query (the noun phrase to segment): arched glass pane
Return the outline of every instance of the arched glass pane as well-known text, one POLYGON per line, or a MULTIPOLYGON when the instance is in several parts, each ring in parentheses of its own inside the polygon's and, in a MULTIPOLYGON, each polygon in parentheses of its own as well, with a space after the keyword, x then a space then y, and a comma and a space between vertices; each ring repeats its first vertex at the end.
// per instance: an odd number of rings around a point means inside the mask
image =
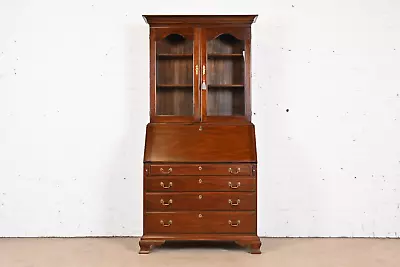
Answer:
POLYGON ((207 116, 245 116, 245 96, 244 92, 245 62, 245 45, 243 40, 240 40, 229 34, 221 34, 218 37, 207 42, 207 79, 208 83, 207 112, 207 116))
POLYGON ((171 34, 156 43, 156 54, 157 58, 156 63, 156 115, 162 115, 189 116, 193 116, 193 40, 188 39, 181 35, 177 34, 171 34))

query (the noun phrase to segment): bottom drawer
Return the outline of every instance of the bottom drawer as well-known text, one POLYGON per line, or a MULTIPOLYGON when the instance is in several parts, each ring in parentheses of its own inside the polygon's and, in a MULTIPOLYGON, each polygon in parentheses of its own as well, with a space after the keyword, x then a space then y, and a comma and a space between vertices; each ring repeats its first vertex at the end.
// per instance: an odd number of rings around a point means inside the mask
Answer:
POLYGON ((146 212, 144 220, 146 233, 256 233, 256 211, 242 212, 190 212, 146 212))

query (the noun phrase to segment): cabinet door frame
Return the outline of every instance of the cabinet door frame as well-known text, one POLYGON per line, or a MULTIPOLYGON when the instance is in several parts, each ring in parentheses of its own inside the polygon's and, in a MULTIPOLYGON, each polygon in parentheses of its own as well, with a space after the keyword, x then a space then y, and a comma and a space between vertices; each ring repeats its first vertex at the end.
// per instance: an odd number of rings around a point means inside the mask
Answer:
POLYGON ((199 82, 199 71, 198 71, 200 63, 200 29, 193 27, 186 27, 151 27, 150 30, 150 122, 154 123, 161 122, 199 122, 201 118, 200 109, 199 82), (157 94, 157 53, 156 42, 171 34, 178 34, 184 37, 190 36, 193 40, 193 82, 192 86, 193 98, 193 116, 166 115, 157 115, 156 111, 157 99, 156 100, 157 94))
POLYGON ((207 51, 207 42, 212 39, 222 34, 230 34, 239 39, 244 41, 245 56, 244 69, 244 99, 245 105, 244 112, 245 112, 244 116, 219 116, 207 115, 207 107, 208 87, 207 74, 204 75, 202 71, 200 77, 200 85, 204 79, 207 86, 207 90, 202 90, 200 86, 201 103, 201 122, 218 122, 239 123, 243 122, 246 123, 251 122, 251 27, 246 26, 236 27, 231 27, 205 27, 201 29, 201 42, 200 55, 201 69, 207 65, 208 56, 207 51))

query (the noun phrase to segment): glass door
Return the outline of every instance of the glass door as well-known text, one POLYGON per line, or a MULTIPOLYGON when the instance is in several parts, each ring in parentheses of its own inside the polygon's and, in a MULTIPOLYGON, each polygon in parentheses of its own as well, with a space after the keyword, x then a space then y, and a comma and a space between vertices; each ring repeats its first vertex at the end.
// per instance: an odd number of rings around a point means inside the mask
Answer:
POLYGON ((246 114, 246 91, 247 83, 246 70, 248 67, 246 64, 246 56, 249 55, 246 50, 246 29, 225 29, 207 29, 203 35, 202 63, 205 68, 205 76, 203 70, 202 82, 201 86, 202 90, 202 104, 206 107, 202 109, 203 121, 222 120, 245 119, 246 114))
POLYGON ((153 67, 155 84, 150 87, 155 91, 152 95, 154 96, 152 109, 153 113, 153 121, 179 122, 184 121, 194 121, 199 115, 195 105, 198 101, 198 68, 196 73, 194 66, 198 61, 198 54, 195 49, 199 47, 196 44, 196 35, 194 29, 188 28, 184 29, 156 29, 154 44, 156 46, 151 50, 155 51, 154 59, 155 63, 153 67))

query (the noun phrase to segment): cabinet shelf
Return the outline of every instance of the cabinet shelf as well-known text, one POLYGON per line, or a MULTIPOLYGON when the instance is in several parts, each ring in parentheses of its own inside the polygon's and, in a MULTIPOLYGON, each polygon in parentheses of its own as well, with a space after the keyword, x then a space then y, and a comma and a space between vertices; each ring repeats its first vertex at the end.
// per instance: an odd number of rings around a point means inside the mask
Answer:
POLYGON ((191 84, 158 84, 157 87, 162 88, 190 88, 194 86, 191 84))
MULTIPOLYGON (((191 84, 158 84, 157 87, 162 88, 190 88, 194 86, 191 84)), ((215 88, 242 88, 245 86, 242 84, 209 84, 208 87, 215 88)))
POLYGON ((176 54, 168 53, 164 53, 162 54, 158 54, 157 57, 161 59, 164 58, 164 59, 179 58, 192 58, 193 56, 193 54, 176 54))
POLYGON ((210 53, 212 54, 208 54, 208 58, 243 58, 243 54, 239 53, 210 53))
POLYGON ((242 88, 245 86, 242 84, 209 84, 208 87, 215 88, 242 88))

